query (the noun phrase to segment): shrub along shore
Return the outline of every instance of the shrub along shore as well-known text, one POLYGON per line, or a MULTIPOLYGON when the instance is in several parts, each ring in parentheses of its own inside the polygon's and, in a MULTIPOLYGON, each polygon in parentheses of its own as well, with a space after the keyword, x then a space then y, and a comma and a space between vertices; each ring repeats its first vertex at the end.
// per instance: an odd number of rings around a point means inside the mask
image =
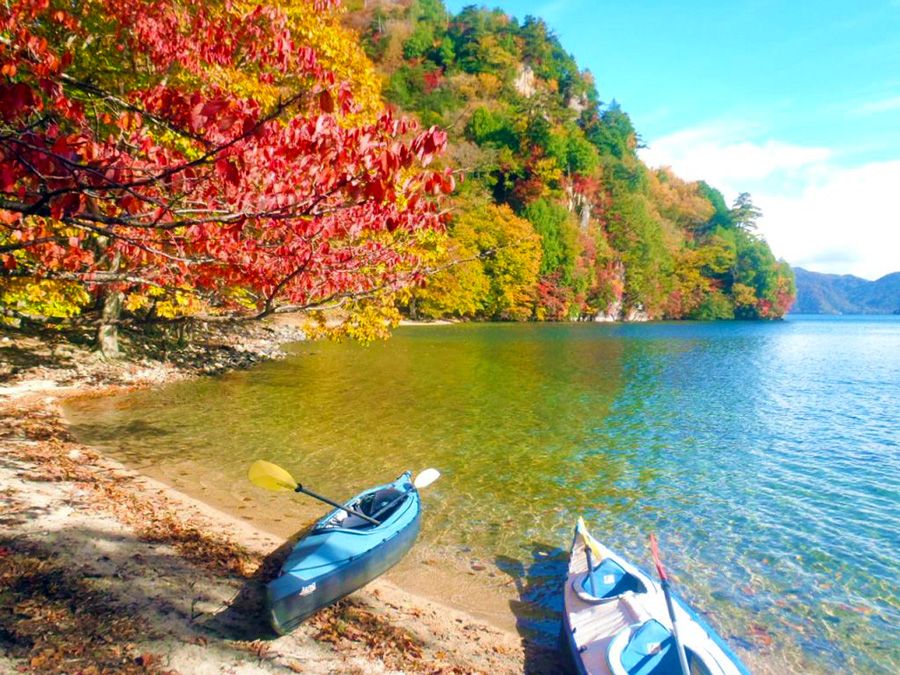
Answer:
POLYGON ((381 579, 316 615, 290 636, 276 638, 265 624, 261 591, 288 549, 288 544, 120 465, 72 439, 62 417, 60 403, 70 396, 94 396, 247 366, 280 353, 273 345, 300 337, 296 329, 286 325, 256 324, 235 330, 222 327, 195 337, 189 344, 152 348, 137 338, 125 340, 130 359, 109 363, 61 334, 56 340, 30 338, 19 333, 0 333, 0 495, 3 529, 0 538, 0 654, 0 670, 24 669, 45 672, 258 672, 289 669, 295 672, 521 672, 527 663, 552 672, 555 657, 523 643, 518 635, 498 629, 455 610, 405 592, 381 579))

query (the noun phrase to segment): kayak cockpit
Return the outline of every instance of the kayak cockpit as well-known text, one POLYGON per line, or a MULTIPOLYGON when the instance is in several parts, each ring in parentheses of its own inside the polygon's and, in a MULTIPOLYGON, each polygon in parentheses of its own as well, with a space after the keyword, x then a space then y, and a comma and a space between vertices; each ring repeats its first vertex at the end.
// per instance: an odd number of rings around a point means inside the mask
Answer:
POLYGON ((647 593, 647 587, 636 575, 626 569, 611 557, 607 557, 594 567, 590 573, 586 572, 575 576, 573 580, 573 589, 580 599, 589 603, 595 603, 613 600, 628 592, 637 593, 647 593))
MULTIPOLYGON (((395 514, 412 494, 412 490, 402 490, 392 486, 387 486, 364 494, 347 504, 348 507, 382 523, 395 514)), ((321 524, 319 529, 346 529, 359 530, 377 527, 369 521, 361 517, 339 509, 326 521, 321 524)))
MULTIPOLYGON (((609 644, 607 655, 609 670, 612 675, 677 675, 681 673, 677 649, 672 633, 657 620, 651 619, 642 623, 634 624, 619 632, 609 644)), ((686 646, 685 653, 691 675, 710 675, 721 672, 718 668, 712 669, 707 663, 707 659, 698 651, 686 646)))

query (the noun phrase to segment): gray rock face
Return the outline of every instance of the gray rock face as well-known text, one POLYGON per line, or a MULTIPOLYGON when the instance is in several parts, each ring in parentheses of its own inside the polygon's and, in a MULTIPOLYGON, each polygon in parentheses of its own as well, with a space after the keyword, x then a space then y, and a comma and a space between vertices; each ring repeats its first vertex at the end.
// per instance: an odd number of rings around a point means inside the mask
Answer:
POLYGON ((642 305, 637 305, 637 306, 629 309, 625 314, 624 321, 629 322, 645 322, 649 320, 649 317, 642 305))
POLYGON ((605 311, 599 312, 594 318, 594 322, 616 322, 622 320, 622 302, 619 299, 607 307, 605 311))
POLYGON ((522 65, 519 69, 518 73, 514 81, 514 86, 517 92, 528 99, 536 93, 536 78, 534 72, 530 66, 522 65))

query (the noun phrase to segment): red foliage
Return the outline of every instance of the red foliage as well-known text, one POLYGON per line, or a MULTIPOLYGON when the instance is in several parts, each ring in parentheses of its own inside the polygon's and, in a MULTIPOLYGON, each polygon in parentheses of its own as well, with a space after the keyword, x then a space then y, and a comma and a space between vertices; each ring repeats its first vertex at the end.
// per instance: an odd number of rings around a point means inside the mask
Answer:
POLYGON ((429 71, 424 74, 424 89, 425 93, 429 93, 438 88, 441 84, 443 80, 443 69, 437 67, 436 69, 429 71))
POLYGON ((589 294, 599 311, 604 312, 608 311, 612 305, 621 302, 624 294, 624 267, 620 261, 611 261, 597 271, 596 283, 589 294))
POLYGON ((540 279, 537 289, 539 307, 543 308, 545 312, 545 319, 557 321, 567 319, 571 301, 571 290, 561 283, 560 273, 556 272, 545 276, 540 279))
MULTIPOLYGON (((37 0, 20 0, 0 6, 0 32, 10 39, 0 45, 0 116, 0 273, 195 289, 223 308, 231 307, 227 289, 244 288, 261 311, 271 311, 277 302, 305 306, 405 283, 416 262, 402 238, 419 229, 443 226, 433 196, 453 190, 452 176, 420 170, 446 146, 446 134, 435 128, 415 135, 414 123, 385 114, 372 124, 349 128, 335 116, 355 110, 350 90, 318 65, 313 50, 295 46, 284 15, 273 6, 258 6, 248 14, 201 0, 103 0, 95 4, 119 52, 125 53, 119 91, 108 91, 73 66, 72 41, 93 39, 79 17, 67 11, 68 4, 37 0), (238 66, 267 83, 298 82, 278 106, 267 110, 256 100, 208 85, 190 87, 169 83, 173 70, 192 74, 201 82, 209 66, 238 66), (126 71, 129 62, 143 63, 140 74, 126 71)), ((316 0, 324 10, 337 3, 316 0)))

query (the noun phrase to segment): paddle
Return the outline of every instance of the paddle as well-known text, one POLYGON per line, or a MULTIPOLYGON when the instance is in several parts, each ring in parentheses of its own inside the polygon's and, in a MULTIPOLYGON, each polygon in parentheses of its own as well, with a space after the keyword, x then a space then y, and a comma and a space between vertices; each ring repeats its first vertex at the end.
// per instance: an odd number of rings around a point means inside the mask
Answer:
POLYGON ((587 531, 583 518, 579 517, 576 529, 584 544, 588 570, 588 578, 591 595, 597 598, 596 582, 594 576, 592 553, 597 556, 598 560, 602 558, 602 553, 596 543, 587 531))
MULTIPOLYGON (((272 463, 262 460, 257 460, 251 466, 248 472, 248 479, 259 487, 274 491, 289 491, 300 492, 361 518, 374 525, 380 525, 379 521, 369 516, 314 492, 300 485, 288 471, 272 463)), ((414 480, 415 489, 421 489, 433 483, 441 474, 435 469, 431 468, 423 471, 414 480)))
POLYGON ((259 487, 274 491, 291 491, 300 492, 361 518, 377 526, 380 522, 360 512, 314 492, 297 483, 288 471, 272 463, 262 460, 257 460, 251 466, 248 472, 248 479, 259 487))
POLYGON ((422 471, 414 480, 414 485, 417 490, 420 490, 428 486, 441 476, 440 472, 437 469, 429 468, 422 471))
POLYGON ((664 594, 670 619, 672 623, 672 630, 680 665, 683 675, 690 675, 690 673, 684 648, 678 636, 674 607, 671 595, 668 576, 662 564, 659 552, 657 540, 654 533, 649 535, 651 551, 664 594))

